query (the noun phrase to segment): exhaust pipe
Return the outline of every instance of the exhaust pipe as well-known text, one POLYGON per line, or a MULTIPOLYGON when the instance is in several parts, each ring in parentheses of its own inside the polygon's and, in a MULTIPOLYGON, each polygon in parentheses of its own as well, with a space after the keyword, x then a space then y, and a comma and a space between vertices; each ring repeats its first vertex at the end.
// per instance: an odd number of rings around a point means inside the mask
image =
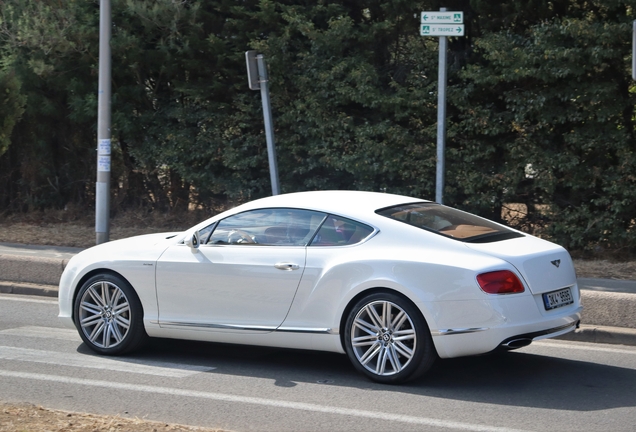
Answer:
POLYGON ((502 346, 510 350, 521 348, 530 345, 532 341, 532 339, 528 338, 520 338, 518 339, 513 339, 506 342, 502 344, 502 346))

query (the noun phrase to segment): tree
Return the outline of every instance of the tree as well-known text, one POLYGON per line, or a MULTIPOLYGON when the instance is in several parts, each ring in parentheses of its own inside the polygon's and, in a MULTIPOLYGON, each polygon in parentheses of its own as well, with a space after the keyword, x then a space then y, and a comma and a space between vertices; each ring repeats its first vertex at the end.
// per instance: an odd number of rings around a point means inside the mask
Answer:
POLYGON ((27 99, 20 92, 20 83, 13 71, 0 71, 0 157, 7 151, 11 142, 10 137, 15 125, 20 119, 24 111, 24 106, 27 99))
POLYGON ((92 4, 84 2, 69 1, 66 8, 60 8, 57 2, 17 0, 0 3, 0 54, 4 70, 9 71, 14 81, 13 90, 19 105, 24 107, 13 112, 19 119, 13 128, 8 149, 0 159, 2 185, 0 195, 3 207, 16 210, 54 206, 62 207, 71 202, 84 200, 86 192, 81 176, 87 172, 87 141, 93 132, 78 98, 89 92, 94 95, 90 81, 91 44, 94 40, 86 30, 90 25, 92 4))
POLYGON ((418 35, 419 13, 414 17, 412 4, 401 1, 390 2, 368 1, 332 2, 324 1, 317 4, 278 4, 263 9, 258 18, 268 26, 268 31, 252 46, 264 52, 271 66, 272 101, 276 114, 275 122, 280 152, 283 190, 346 188, 368 190, 383 190, 419 196, 431 196, 434 188, 434 141, 436 65, 437 54, 432 40, 425 40, 418 35))
POLYGON ((455 92, 459 106, 463 106, 459 128, 467 135, 454 150, 455 164, 470 172, 471 180, 458 195, 466 207, 497 208, 508 202, 523 202, 528 208, 527 228, 548 228, 548 234, 565 246, 578 249, 591 249, 600 245, 617 248, 634 246, 633 217, 636 212, 634 201, 634 141, 633 99, 626 55, 630 51, 631 23, 623 2, 586 2, 587 8, 570 5, 567 18, 556 18, 534 24, 521 34, 506 30, 485 35, 477 41, 477 55, 483 59, 468 66, 462 76, 465 82, 455 92), (466 164, 480 164, 481 170, 470 169, 466 164))
MULTIPOLYGON (((113 0, 113 164, 112 185, 114 209, 134 207, 165 211, 194 205, 208 207, 267 195, 270 187, 259 93, 247 89, 244 52, 252 48, 264 53, 270 69, 270 83, 282 192, 316 189, 383 190, 431 199, 434 193, 438 40, 418 36, 420 11, 440 9, 440 2, 393 0, 302 1, 294 0, 184 0, 113 0)), ((635 159, 633 86, 628 73, 633 1, 548 0, 490 2, 479 0, 449 0, 444 7, 464 11, 467 36, 450 39, 449 64, 446 202, 500 220, 504 206, 513 203, 528 209, 517 227, 551 237, 569 247, 589 250, 598 246, 632 250, 636 244, 634 229, 635 159)), ((0 207, 13 211, 64 206, 72 202, 89 207, 94 200, 98 3, 82 1, 0 0, 0 87, 8 96, 0 111, 0 207)))

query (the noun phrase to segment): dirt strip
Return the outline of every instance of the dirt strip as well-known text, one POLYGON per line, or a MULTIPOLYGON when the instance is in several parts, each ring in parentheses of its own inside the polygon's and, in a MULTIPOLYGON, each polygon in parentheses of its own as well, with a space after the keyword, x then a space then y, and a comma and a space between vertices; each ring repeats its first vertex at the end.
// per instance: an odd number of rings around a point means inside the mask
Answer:
POLYGON ((138 432, 221 432, 223 430, 164 423, 134 418, 126 418, 118 416, 104 416, 49 409, 29 404, 16 404, 0 403, 0 432, 32 431, 37 432, 125 432, 133 431, 138 432))

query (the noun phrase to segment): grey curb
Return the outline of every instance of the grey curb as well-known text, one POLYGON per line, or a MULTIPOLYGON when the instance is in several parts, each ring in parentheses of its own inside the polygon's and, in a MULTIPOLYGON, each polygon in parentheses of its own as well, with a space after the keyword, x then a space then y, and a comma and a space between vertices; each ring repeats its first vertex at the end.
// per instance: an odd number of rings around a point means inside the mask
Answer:
POLYGON ((69 260, 68 258, 59 258, 39 256, 24 256, 18 255, 0 254, 0 274, 3 280, 19 282, 25 282, 30 284, 51 285, 57 285, 64 269, 69 260))
POLYGON ((558 339, 581 342, 627 345, 636 346, 636 329, 604 326, 588 325, 581 325, 580 328, 575 331, 558 337, 558 339))
POLYGON ((58 286, 48 285, 34 284, 22 282, 0 281, 0 293, 11 294, 32 295, 56 298, 58 297, 58 286))
POLYGON ((581 301, 584 309, 582 315, 582 324, 604 327, 625 328, 636 329, 636 293, 614 292, 605 292, 583 289, 581 291, 581 301))

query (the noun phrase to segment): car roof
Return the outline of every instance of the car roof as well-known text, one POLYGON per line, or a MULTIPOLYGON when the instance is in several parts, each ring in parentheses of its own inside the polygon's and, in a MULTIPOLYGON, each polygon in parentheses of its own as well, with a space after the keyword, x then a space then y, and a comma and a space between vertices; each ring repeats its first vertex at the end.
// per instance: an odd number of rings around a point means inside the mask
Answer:
POLYGON ((364 218, 379 209, 401 204, 427 201, 406 196, 375 192, 360 191, 328 190, 330 191, 313 191, 292 193, 272 196, 249 202, 234 209, 241 211, 266 207, 287 207, 308 209, 347 216, 364 218))

